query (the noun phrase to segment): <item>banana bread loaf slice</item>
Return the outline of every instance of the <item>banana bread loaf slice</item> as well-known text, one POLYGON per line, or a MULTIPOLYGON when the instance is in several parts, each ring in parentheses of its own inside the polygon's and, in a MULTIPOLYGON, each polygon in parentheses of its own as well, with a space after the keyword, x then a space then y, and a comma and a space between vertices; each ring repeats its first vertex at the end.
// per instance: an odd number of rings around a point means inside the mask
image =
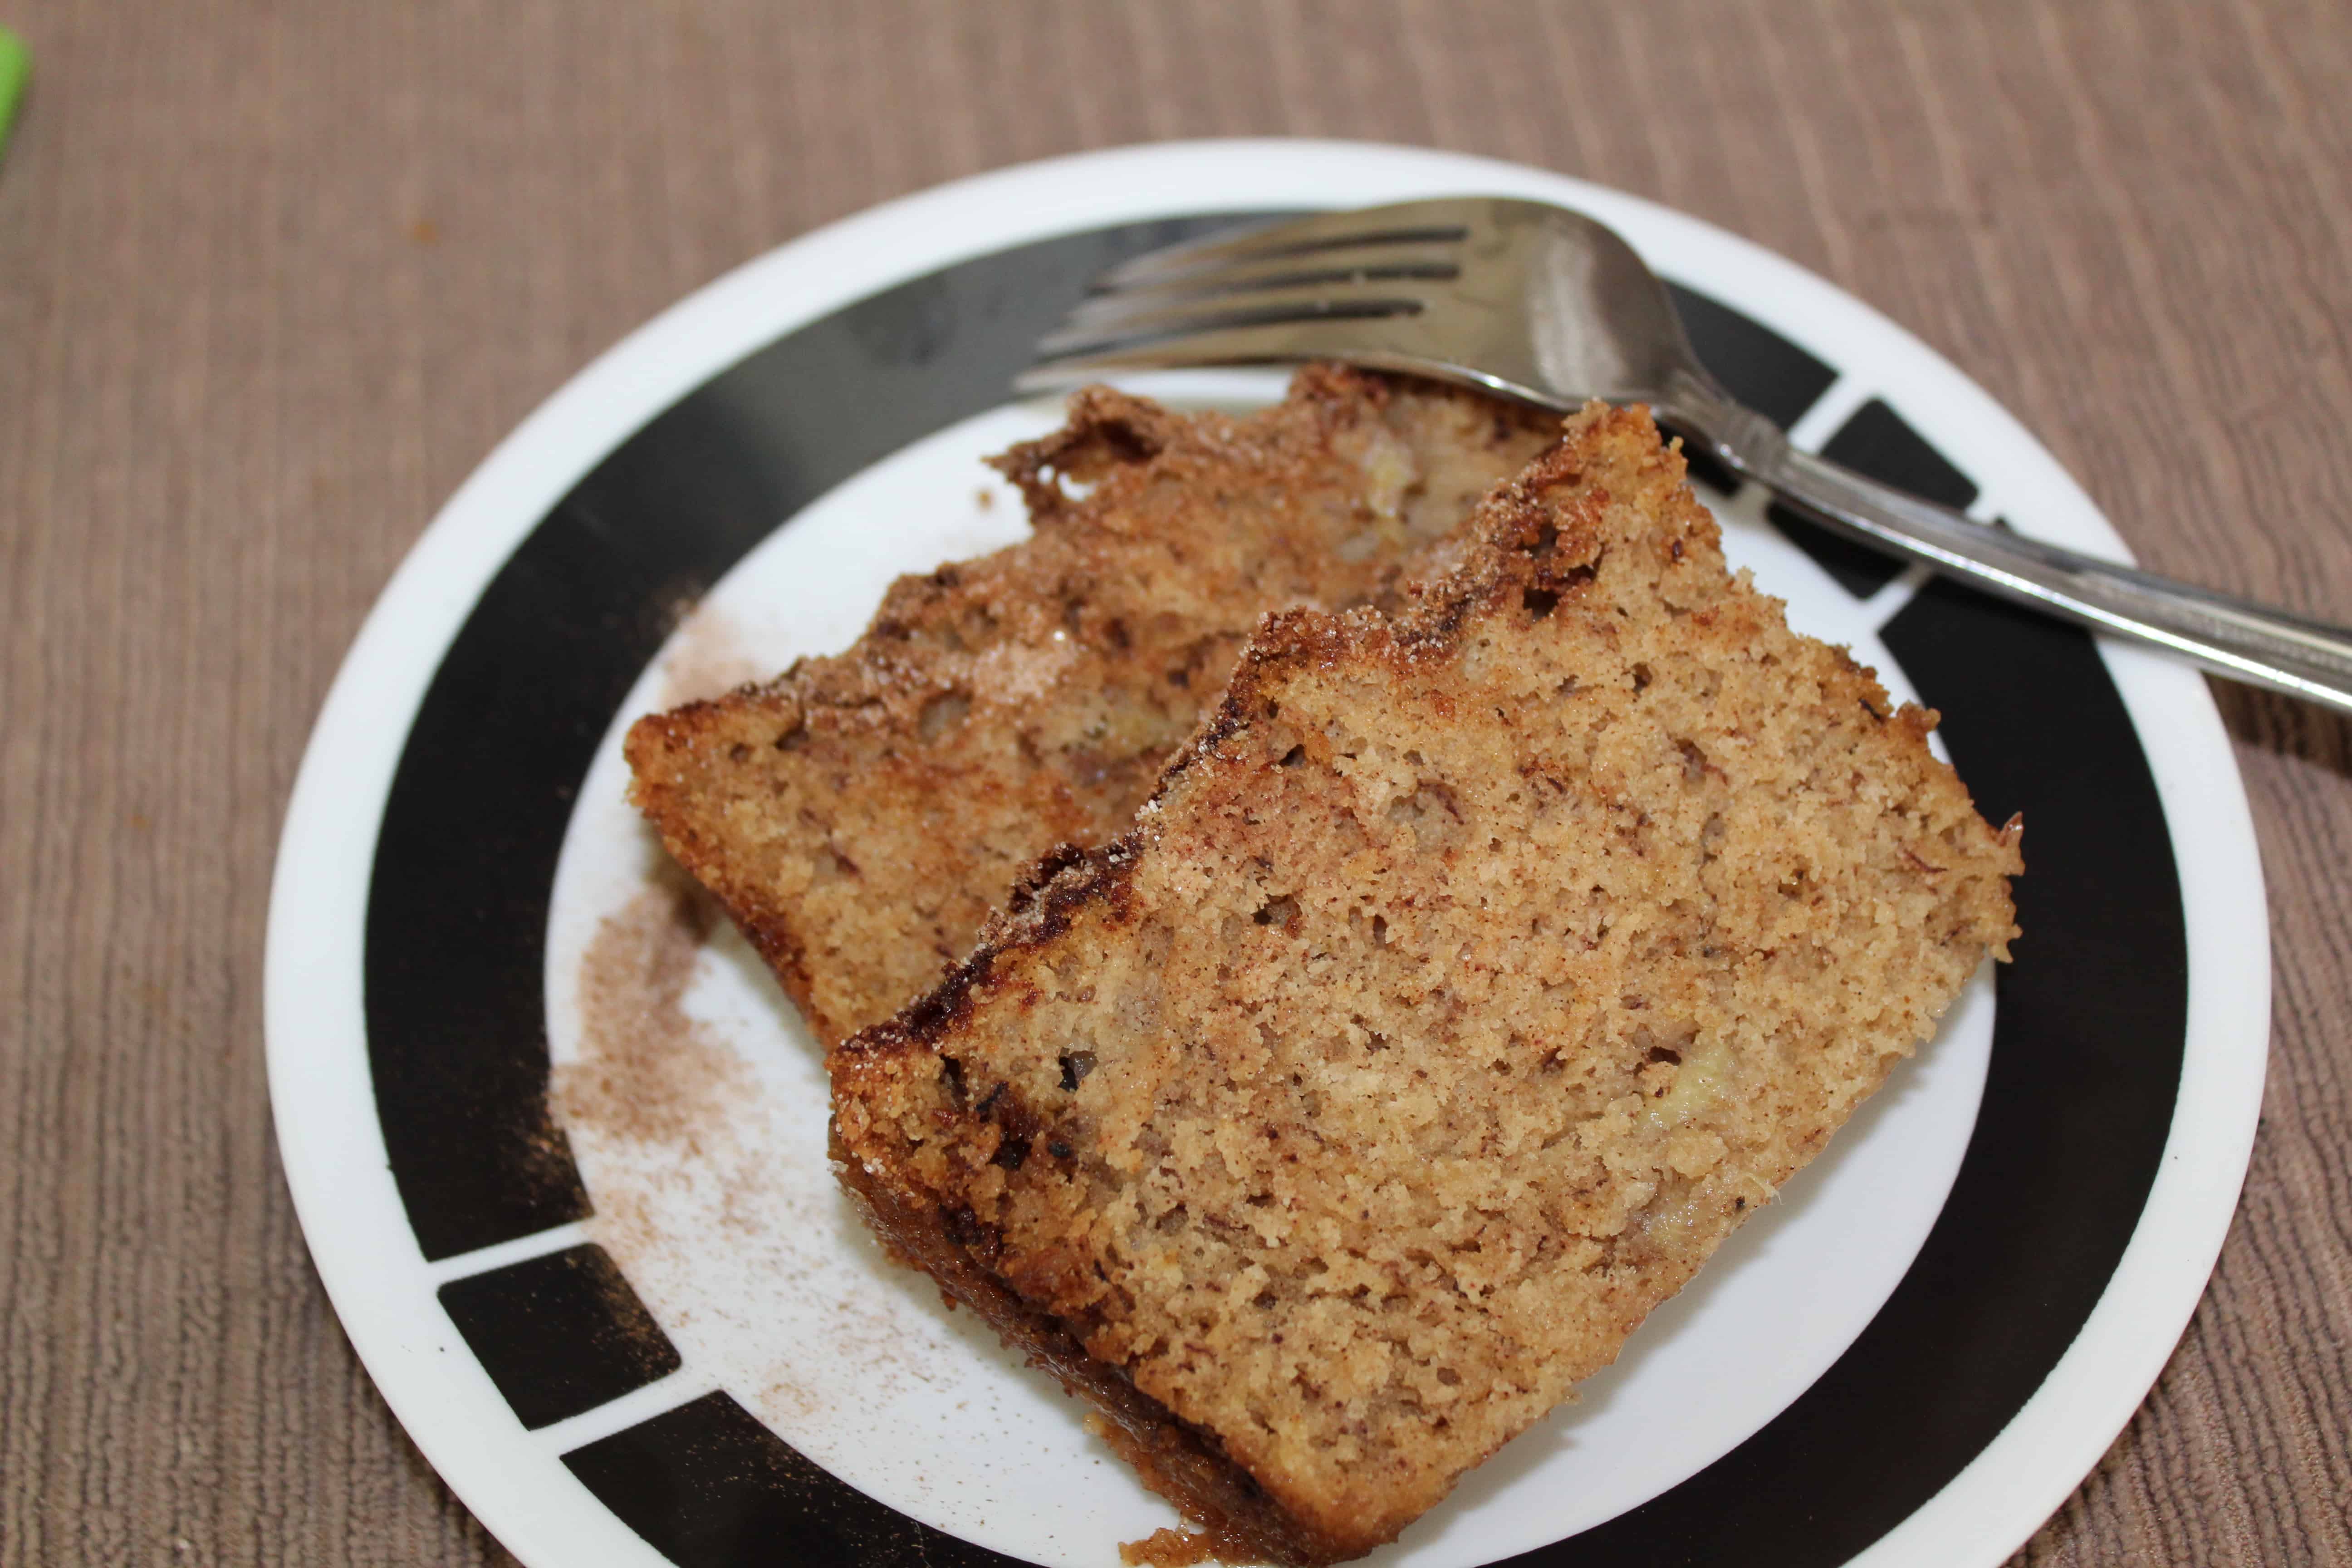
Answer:
POLYGON ((1726 569, 1717 531, 1645 413, 1591 408, 1567 439, 1481 505, 1458 567, 1401 613, 1285 611, 1264 623, 1219 706, 1118 840, 1048 860, 940 989, 833 1053, 834 1140, 844 1179, 886 1239, 1099 1406, 1107 1436, 1185 1511, 1273 1561, 1320 1564, 1382 1544, 1598 1368, 1924 1039, 1984 955, 2007 956, 2019 829, 1991 829, 1926 741, 1935 715, 1894 705, 1845 652, 1790 632, 1779 605, 1726 569))
POLYGON ((1457 530, 1477 498, 1557 438, 1558 419, 1435 384, 1321 366, 1299 374, 1286 402, 1249 418, 1183 415, 1098 387, 1076 395, 1066 428, 996 460, 1027 495, 1034 536, 992 555, 898 581, 862 639, 841 656, 803 659, 772 683, 640 721, 625 740, 635 798, 677 859, 720 899, 825 1044, 892 1015, 960 958, 1025 865, 1060 842, 1097 843, 1126 827, 1168 758, 1214 701, 1259 615, 1285 604, 1360 604, 1391 587, 1408 558, 1457 530))

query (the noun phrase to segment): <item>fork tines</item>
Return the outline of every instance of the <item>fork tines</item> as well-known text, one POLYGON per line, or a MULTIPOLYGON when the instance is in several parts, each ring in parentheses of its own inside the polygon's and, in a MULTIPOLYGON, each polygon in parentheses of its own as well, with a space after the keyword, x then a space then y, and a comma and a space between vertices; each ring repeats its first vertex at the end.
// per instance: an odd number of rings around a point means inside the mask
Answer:
POLYGON ((1460 277, 1459 247, 1471 230, 1450 212, 1454 203, 1431 202, 1365 212, 1330 214, 1202 237, 1134 258, 1107 272, 1061 325, 1037 343, 1037 361, 1015 384, 1024 391, 1066 385, 1087 375, 1122 368, 1261 363, 1302 358, 1295 327, 1419 314, 1427 300, 1412 284, 1449 283, 1460 277))

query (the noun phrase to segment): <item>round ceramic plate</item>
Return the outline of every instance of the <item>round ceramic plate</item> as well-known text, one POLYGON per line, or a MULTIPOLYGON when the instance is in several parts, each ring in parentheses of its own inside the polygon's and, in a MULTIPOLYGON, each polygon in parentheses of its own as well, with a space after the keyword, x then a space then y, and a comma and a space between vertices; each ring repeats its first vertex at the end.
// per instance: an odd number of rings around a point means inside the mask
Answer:
MULTIPOLYGON (((383 595, 334 684, 305 761, 280 847, 268 951, 268 1063, 283 1159, 316 1263, 359 1353, 417 1445, 500 1542, 530 1565, 1030 1563, 1094 1568, 1175 1517, 1086 1432, 1076 1405, 865 1237, 826 1169, 819 1050, 743 942, 684 889, 625 803, 617 739, 633 717, 849 643, 892 577, 1018 539, 1023 512, 978 459, 1056 422, 1055 405, 1005 396, 1029 346, 1112 261, 1252 216, 1473 192, 1558 201, 1609 222, 1671 280, 1700 356, 1799 443, 1999 525, 2122 559, 2118 539, 2052 457, 1983 393, 1901 330, 1792 265, 1685 216, 1547 173, 1427 152, 1306 142, 1226 142, 1126 150, 1006 171, 891 204, 791 244, 709 287, 619 344, 534 414, 455 495, 383 595)), ((2096 1460, 2153 1381, 2201 1292, 2233 1205, 2255 1126, 2268 1026, 2264 903, 2247 809, 2221 724, 2195 673, 1890 566, 1716 476, 1698 475, 1733 555, 1811 632, 1851 646, 1898 693, 1942 710, 1940 739, 1990 818, 2027 817, 2017 962, 1979 976, 1931 1045, 1571 1403, 1507 1447, 1378 1560, 1459 1568, 1533 1553, 1545 1563, 1995 1564, 2029 1535, 2096 1460)), ((1148 385, 1171 398, 1243 405, 1278 395, 1279 377, 1240 374, 1148 385)))

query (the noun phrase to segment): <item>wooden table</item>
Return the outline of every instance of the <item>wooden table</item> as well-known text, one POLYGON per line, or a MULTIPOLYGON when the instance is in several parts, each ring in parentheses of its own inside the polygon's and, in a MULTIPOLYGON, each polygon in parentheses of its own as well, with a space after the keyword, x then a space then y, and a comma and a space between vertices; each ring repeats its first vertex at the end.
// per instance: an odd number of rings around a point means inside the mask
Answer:
MULTIPOLYGON (((309 727, 359 619, 442 499, 510 426, 597 351, 687 290, 773 245, 878 200, 991 166, 1091 146, 1168 137, 1282 132, 1433 143, 1547 165, 1662 200, 1791 255, 1917 331, 2018 413, 2082 479, 2147 564, 2321 615, 2352 618, 2352 20, 2340 6, 2268 0, 2052 5, 1364 3, 1006 5, 578 0, 404 5, 20 0, 1 16, 33 45, 37 76, 0 176, 0 1558, 11 1563, 461 1563, 504 1555, 411 1449, 345 1342, 307 1258, 273 1149, 261 1058, 261 943, 275 837, 309 727)), ((2238 1221, 2203 1306, 2144 1410, 2021 1562, 2278 1564, 2352 1561, 2352 723, 2284 700, 2221 689, 2263 837, 2273 924, 2276 1023, 2266 1113, 2238 1221)))

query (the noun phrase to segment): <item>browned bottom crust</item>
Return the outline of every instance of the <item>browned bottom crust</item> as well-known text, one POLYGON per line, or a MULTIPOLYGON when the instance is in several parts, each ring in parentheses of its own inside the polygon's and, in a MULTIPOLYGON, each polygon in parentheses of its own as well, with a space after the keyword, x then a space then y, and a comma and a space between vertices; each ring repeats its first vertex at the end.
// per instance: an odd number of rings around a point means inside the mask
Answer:
POLYGON ((842 1152, 836 1139, 832 1151, 837 1172, 874 1232, 903 1260, 924 1270, 950 1298, 974 1311, 1030 1362, 1055 1374, 1066 1392, 1087 1400, 1102 1418, 1094 1428, 1148 1485, 1225 1543, 1286 1568, 1315 1568, 1360 1553, 1361 1547, 1333 1542, 1295 1518, 1228 1457, 1214 1436, 1180 1419, 1159 1401, 1141 1392, 1117 1368, 1095 1358, 1054 1318, 1025 1304, 952 1234, 946 1215, 906 1204, 842 1152))

